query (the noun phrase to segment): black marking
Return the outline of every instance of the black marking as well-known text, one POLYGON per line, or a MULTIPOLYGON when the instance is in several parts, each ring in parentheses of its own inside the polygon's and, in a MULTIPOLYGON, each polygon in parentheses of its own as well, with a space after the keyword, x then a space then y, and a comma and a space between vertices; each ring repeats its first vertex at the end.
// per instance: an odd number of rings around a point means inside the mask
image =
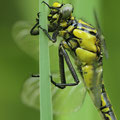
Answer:
POLYGON ((106 93, 105 88, 103 83, 102 86, 102 93, 106 93))
POLYGON ((91 27, 81 23, 78 23, 79 28, 80 27, 84 27, 90 29, 95 30, 95 28, 91 27))
POLYGON ((99 109, 103 112, 102 110, 107 109, 105 108, 109 108, 109 111, 108 112, 112 111, 112 107, 111 109, 112 105, 110 103, 108 106, 104 106, 99 109))
POLYGON ((81 30, 94 36, 96 36, 96 33, 92 31, 82 28, 77 28, 81 30))
POLYGON ((77 25, 79 28, 81 30, 91 34, 91 35, 96 36, 98 34, 96 33, 93 31, 91 31, 96 29, 94 28, 81 23, 78 23, 77 25), (86 30, 88 29, 92 29, 90 30, 86 30), (86 27, 87 29, 85 29, 86 27), (85 28, 82 28, 83 27, 85 28))
POLYGON ((89 33, 95 36, 96 36, 96 33, 92 31, 89 31, 89 33))

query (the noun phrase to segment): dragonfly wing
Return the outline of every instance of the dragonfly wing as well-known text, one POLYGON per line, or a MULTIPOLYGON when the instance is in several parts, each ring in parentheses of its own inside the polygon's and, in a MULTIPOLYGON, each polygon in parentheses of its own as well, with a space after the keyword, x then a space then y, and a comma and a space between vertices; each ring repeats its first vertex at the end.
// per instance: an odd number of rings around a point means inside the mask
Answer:
POLYGON ((98 31, 97 36, 98 34, 98 38, 100 41, 102 51, 104 54, 107 59, 108 57, 108 53, 106 45, 105 39, 102 33, 99 22, 98 23, 98 19, 95 9, 94 12, 95 20, 98 31))
POLYGON ((94 103, 97 108, 100 108, 101 104, 101 89, 103 78, 103 70, 102 66, 98 66, 94 65, 93 68, 94 66, 93 70, 94 69, 93 81, 92 82, 93 86, 89 93, 90 93, 91 96, 94 103))
POLYGON ((14 40, 21 50, 22 50, 29 55, 35 58, 36 59, 38 59, 39 43, 38 45, 39 40, 38 36, 32 36, 30 35, 30 31, 33 26, 31 23, 23 21, 18 21, 20 22, 15 23, 13 27, 12 33, 14 40))
MULTIPOLYGON (((77 86, 67 87, 65 89, 61 89, 54 87, 53 90, 54 91, 56 92, 53 92, 53 105, 54 113, 58 115, 61 114, 69 114, 67 113, 72 114, 70 113, 78 111, 81 107, 84 101, 86 94, 86 90, 83 83, 81 81, 77 86)), ((71 76, 67 75, 66 74, 66 79, 72 81, 73 78, 71 76)), ((56 79, 58 79, 57 77, 56 79)))
POLYGON ((61 114, 71 114, 72 112, 76 112, 80 109, 83 104, 86 94, 86 90, 85 89, 82 85, 82 84, 81 82, 78 86, 70 87, 65 88, 67 89, 61 90, 57 88, 54 88, 54 90, 55 90, 57 94, 53 94, 53 104, 54 114, 60 115, 61 114))
MULTIPOLYGON (((12 30, 12 35, 15 42, 19 47, 19 48, 29 55, 37 60, 38 60, 39 56, 38 58, 39 54, 39 35, 33 36, 30 34, 30 31, 34 25, 27 21, 19 21, 15 23, 12 30)), ((50 40, 48 43, 49 47, 54 46, 58 46, 58 43, 53 44, 50 40)))
POLYGON ((37 78, 36 76, 35 78, 31 77, 27 79, 24 84, 22 89, 21 98, 23 103, 28 106, 31 107, 36 108, 34 109, 39 109, 40 104, 39 103, 39 99, 40 95, 39 90, 39 77, 37 78))
MULTIPOLYGON (((72 87, 68 87, 64 89, 60 89, 56 87, 53 84, 52 87, 52 92, 53 108, 54 114, 67 114, 69 113, 78 111, 81 106, 82 105, 85 98, 86 92, 86 91, 82 82, 77 86, 72 87)), ((33 108, 39 109, 39 78, 35 78, 31 77, 27 80, 26 80, 23 86, 22 93, 22 95, 21 95, 23 103, 33 108)), ((53 73, 52 75, 55 80, 59 79, 59 74, 57 73, 53 73)), ((66 78, 70 80, 71 78, 68 73, 66 76, 66 78)))

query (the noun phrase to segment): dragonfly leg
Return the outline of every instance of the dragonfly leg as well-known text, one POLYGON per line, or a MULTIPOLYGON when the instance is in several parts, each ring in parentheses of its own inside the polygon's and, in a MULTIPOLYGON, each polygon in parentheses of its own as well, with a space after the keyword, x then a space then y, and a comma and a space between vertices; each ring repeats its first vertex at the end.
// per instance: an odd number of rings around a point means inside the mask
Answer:
POLYGON ((48 6, 49 9, 54 9, 59 10, 59 8, 49 6, 49 4, 44 1, 41 2, 48 6))
POLYGON ((30 32, 31 35, 39 35, 39 29, 35 30, 35 28, 39 25, 39 21, 37 21, 37 22, 33 27, 30 32))
POLYGON ((38 12, 37 15, 38 19, 40 16, 40 12, 38 12))
POLYGON ((60 49, 59 51, 59 63, 60 73, 61 83, 57 83, 53 81, 52 76, 51 78, 51 82, 56 86, 62 89, 66 88, 64 87, 66 86, 61 84, 66 84, 65 73, 64 64, 64 60, 63 56, 60 52, 60 49))
MULTIPOLYGON (((66 87, 59 85, 57 85, 57 83, 53 81, 52 75, 50 75, 50 77, 51 83, 58 87, 62 89, 66 87)), ((36 77, 34 78, 40 77, 40 75, 32 75, 32 77, 36 77)))
POLYGON ((52 81, 54 85, 58 87, 63 89, 64 88, 67 86, 73 86, 78 85, 79 81, 78 77, 74 68, 67 53, 62 45, 63 44, 60 44, 59 49, 59 61, 60 73, 61 83, 56 83, 53 81, 52 81), (65 73, 64 62, 64 58, 70 71, 74 79, 75 83, 66 83, 65 73))
POLYGON ((50 35, 47 30, 43 28, 39 25, 39 27, 46 35, 49 39, 50 40, 54 43, 55 43, 57 39, 57 35, 59 34, 59 31, 57 30, 53 33, 52 38, 50 35))
POLYGON ((51 79, 51 83, 55 85, 57 87, 63 89, 66 87, 62 85, 61 86, 61 82, 60 84, 55 82, 54 80, 53 82, 53 78, 51 74, 50 79, 51 79))
POLYGON ((34 25, 30 32, 31 35, 39 35, 39 27, 53 43, 56 42, 58 33, 59 34, 59 31, 57 30, 53 33, 52 37, 49 34, 47 30, 43 28, 39 25, 39 20, 36 19, 37 23, 34 25), (37 29, 35 30, 36 27, 37 29), (37 27, 38 27, 38 28, 37 27))
MULTIPOLYGON (((67 65, 74 79, 75 83, 66 84, 66 86, 73 86, 78 84, 79 82, 79 80, 75 70, 68 55, 64 47, 63 46, 62 42, 59 47, 59 54, 60 54, 64 57, 67 65)), ((62 69, 64 69, 63 67, 62 69)), ((60 56, 61 55, 59 55, 59 56, 60 56)), ((62 74, 61 75, 62 77, 62 74)), ((64 75, 65 75, 65 74, 64 73, 64 75)))
POLYGON ((32 75, 32 77, 41 77, 38 75, 32 75))
POLYGON ((78 77, 74 68, 67 53, 62 45, 63 44, 60 44, 59 49, 59 63, 60 73, 61 83, 57 83, 54 81, 53 80, 51 76, 51 82, 56 86, 62 89, 63 89, 67 86, 73 86, 78 85, 79 81, 78 77), (74 79, 75 83, 66 83, 65 71, 64 64, 64 58, 70 71, 74 79))

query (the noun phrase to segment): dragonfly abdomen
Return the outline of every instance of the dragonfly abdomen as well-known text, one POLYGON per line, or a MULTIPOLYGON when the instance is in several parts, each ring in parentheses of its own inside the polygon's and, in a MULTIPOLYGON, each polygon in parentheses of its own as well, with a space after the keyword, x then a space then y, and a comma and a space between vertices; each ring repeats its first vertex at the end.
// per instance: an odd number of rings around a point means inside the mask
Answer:
POLYGON ((82 72, 84 80, 85 85, 92 99, 94 104, 96 107, 100 112, 102 116, 103 120, 117 120, 116 115, 115 117, 114 112, 111 104, 108 97, 106 92, 105 89, 102 79, 102 66, 97 67, 99 68, 94 68, 94 66, 92 64, 90 65, 91 64, 87 65, 89 64, 85 65, 82 68, 82 72))
POLYGON ((114 114, 113 109, 108 97, 103 84, 102 83, 102 87, 101 98, 101 104, 100 111, 104 119, 105 120, 117 120, 114 114))

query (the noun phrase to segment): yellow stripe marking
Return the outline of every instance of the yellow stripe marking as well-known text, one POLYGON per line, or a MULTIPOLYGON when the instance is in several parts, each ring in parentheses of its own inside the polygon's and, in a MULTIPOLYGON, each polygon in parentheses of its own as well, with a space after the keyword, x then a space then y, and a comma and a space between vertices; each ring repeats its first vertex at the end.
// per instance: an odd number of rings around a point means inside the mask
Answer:
POLYGON ((55 7, 61 7, 61 4, 57 2, 54 2, 52 6, 55 7))
POLYGON ((93 63, 96 58, 96 54, 88 51, 81 48, 77 48, 76 51, 76 53, 78 57, 81 62, 85 62, 85 63, 89 64, 93 63))

